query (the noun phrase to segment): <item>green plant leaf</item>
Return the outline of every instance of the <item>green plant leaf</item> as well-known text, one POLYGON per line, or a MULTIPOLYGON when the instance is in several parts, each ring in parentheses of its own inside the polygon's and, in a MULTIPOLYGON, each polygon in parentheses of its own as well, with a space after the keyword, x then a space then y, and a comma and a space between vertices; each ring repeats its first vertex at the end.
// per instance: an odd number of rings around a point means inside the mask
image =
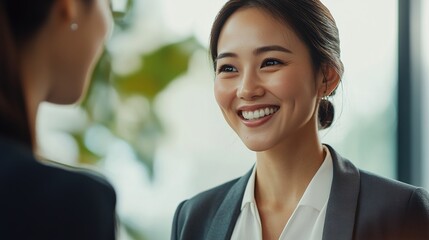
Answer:
POLYGON ((190 58, 194 51, 201 47, 195 39, 192 37, 179 42, 165 45, 151 53, 142 55, 141 58, 142 66, 136 71, 128 75, 123 76, 119 75, 114 75, 114 84, 120 94, 141 94, 147 97, 150 101, 171 82, 183 73, 187 71, 190 58))

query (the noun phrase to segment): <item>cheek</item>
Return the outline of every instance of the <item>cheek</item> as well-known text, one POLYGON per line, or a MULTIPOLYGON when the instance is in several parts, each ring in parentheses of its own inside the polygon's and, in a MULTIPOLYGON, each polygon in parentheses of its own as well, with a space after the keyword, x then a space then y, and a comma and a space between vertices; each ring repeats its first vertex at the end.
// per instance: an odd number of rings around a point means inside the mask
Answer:
POLYGON ((274 95, 281 99, 294 99, 307 98, 315 94, 316 94, 315 88, 314 81, 313 77, 308 74, 303 74, 302 75, 303 71, 289 71, 278 75, 275 81, 271 81, 271 88, 274 95))
POLYGON ((225 82, 226 81, 219 80, 215 80, 214 86, 214 90, 215 98, 219 106, 221 107, 222 111, 228 110, 232 105, 232 104, 235 94, 233 86, 229 86, 232 85, 225 82))
POLYGON ((235 113, 233 107, 234 99, 236 99, 236 91, 234 87, 231 83, 222 82, 222 80, 215 80, 214 89, 214 93, 216 101, 221 110, 222 113, 225 120, 231 128, 235 131, 236 131, 235 125, 236 127, 235 113))

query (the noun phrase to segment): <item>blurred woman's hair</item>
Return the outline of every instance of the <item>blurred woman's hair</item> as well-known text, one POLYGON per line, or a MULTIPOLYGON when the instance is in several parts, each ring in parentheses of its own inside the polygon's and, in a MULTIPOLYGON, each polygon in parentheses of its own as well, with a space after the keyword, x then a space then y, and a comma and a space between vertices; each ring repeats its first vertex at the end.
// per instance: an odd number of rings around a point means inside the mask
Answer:
MULTIPOLYGON (((43 26, 50 14, 55 0, 39 0, 35 1, 21 0, 0 0, 0 136, 4 136, 22 142, 28 146, 32 146, 33 142, 32 140, 27 112, 26 100, 23 92, 20 65, 20 51, 27 42, 31 40, 37 32, 43 26)), ((83 0, 87 3, 91 0, 83 0)))
MULTIPOLYGON (((252 7, 260 9, 267 12, 276 19, 291 27, 297 35, 305 44, 309 50, 313 66, 315 72, 327 66, 332 67, 341 78, 343 74, 344 70, 343 64, 340 58, 340 43, 338 30, 335 21, 330 12, 319 0, 229 0, 223 7, 218 14, 212 26, 210 41, 210 53, 215 68, 216 63, 215 60, 218 54, 217 47, 221 31, 225 23, 231 15, 239 9, 252 7)), ((322 100, 318 111, 319 128, 324 129, 330 126, 334 117, 334 109, 333 104, 326 100, 322 100)), ((334 90, 331 95, 335 94, 334 90)))

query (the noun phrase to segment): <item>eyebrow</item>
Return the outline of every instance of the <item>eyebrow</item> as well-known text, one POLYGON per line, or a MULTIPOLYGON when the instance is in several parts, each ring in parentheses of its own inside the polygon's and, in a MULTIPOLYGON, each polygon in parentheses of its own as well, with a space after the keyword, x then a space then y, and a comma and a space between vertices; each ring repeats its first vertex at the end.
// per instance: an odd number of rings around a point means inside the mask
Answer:
MULTIPOLYGON (((255 55, 259 55, 266 52, 274 51, 278 51, 286 53, 293 53, 292 51, 284 47, 277 45, 268 45, 270 46, 266 46, 260 47, 254 50, 253 53, 255 55)), ((225 52, 227 53, 222 53, 217 56, 215 60, 216 63, 219 59, 229 57, 237 57, 237 54, 230 52, 225 52)))
POLYGON ((253 51, 254 55, 259 55, 265 52, 274 51, 278 51, 288 53, 292 53, 292 51, 284 47, 277 45, 268 45, 270 46, 266 46, 260 47, 258 48, 253 51))
POLYGON ((227 53, 221 53, 216 57, 215 62, 216 62, 220 59, 230 57, 237 57, 237 54, 229 52, 225 52, 227 53))

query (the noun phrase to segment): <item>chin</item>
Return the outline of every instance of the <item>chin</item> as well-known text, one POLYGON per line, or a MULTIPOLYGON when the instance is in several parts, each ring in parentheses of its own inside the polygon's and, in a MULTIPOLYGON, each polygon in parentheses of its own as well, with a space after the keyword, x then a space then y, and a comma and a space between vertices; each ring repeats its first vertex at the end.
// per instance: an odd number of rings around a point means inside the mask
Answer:
POLYGON ((252 141, 247 140, 247 141, 242 139, 243 142, 248 149, 255 152, 260 152, 268 150, 271 147, 266 143, 268 142, 252 141))
POLYGON ((77 94, 79 93, 74 94, 70 92, 71 93, 63 94, 57 94, 56 96, 52 96, 45 100, 47 101, 47 102, 55 104, 64 105, 69 105, 78 103, 81 99, 82 94, 77 94))

